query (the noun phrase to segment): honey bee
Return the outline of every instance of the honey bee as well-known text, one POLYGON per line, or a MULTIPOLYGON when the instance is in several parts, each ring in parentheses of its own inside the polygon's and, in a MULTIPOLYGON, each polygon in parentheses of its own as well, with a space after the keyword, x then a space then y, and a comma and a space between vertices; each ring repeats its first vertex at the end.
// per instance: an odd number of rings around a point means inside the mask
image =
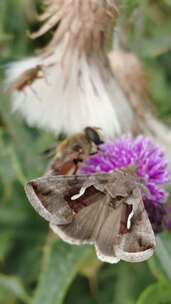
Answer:
POLYGON ((33 68, 31 68, 22 73, 14 82, 12 82, 6 90, 5 92, 6 94, 10 94, 16 91, 20 92, 24 90, 25 88, 26 87, 31 85, 35 79, 39 79, 43 78, 43 75, 39 75, 41 74, 39 73, 43 71, 43 69, 42 65, 38 65, 33 68))
POLYGON ((98 148, 99 145, 103 143, 102 136, 97 128, 88 127, 87 126, 82 133, 78 133, 66 139, 61 143, 58 145, 56 149, 54 158, 50 166, 49 174, 53 174, 52 173, 56 175, 70 175, 75 174, 78 170, 81 164, 88 156, 93 154, 97 152, 98 148))

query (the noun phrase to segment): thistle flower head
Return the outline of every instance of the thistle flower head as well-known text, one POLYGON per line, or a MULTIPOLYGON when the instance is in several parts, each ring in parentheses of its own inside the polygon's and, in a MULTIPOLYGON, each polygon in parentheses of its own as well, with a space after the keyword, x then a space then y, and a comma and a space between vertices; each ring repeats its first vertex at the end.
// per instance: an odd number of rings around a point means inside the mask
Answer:
POLYGON ((141 136, 139 136, 134 140, 129 137, 127 138, 122 137, 113 142, 107 142, 100 146, 98 153, 92 156, 84 162, 80 171, 81 174, 108 173, 115 170, 127 168, 131 166, 135 168, 136 173, 139 178, 148 191, 148 194, 143 194, 143 201, 154 231, 156 233, 160 232, 164 227, 169 229, 171 226, 171 221, 167 219, 167 226, 166 223, 166 219, 167 211, 165 205, 163 204, 166 200, 168 194, 164 187, 169 181, 169 173, 167 160, 163 151, 149 139, 141 136))
POLYGON ((157 120, 148 107, 148 95, 144 80, 142 64, 133 54, 117 51, 112 53, 109 60, 107 52, 108 42, 112 36, 118 13, 117 8, 118 0, 44 0, 45 10, 39 18, 43 23, 39 31, 33 34, 31 38, 37 38, 53 29, 52 39, 45 49, 43 49, 41 55, 13 66, 9 69, 7 77, 11 83, 11 87, 15 92, 12 96, 13 110, 20 112, 29 125, 49 130, 57 135, 62 132, 69 135, 80 131, 87 126, 100 127, 106 136, 111 138, 127 132, 142 132, 153 136, 167 149, 170 158, 171 131, 157 120), (29 71, 33 69, 37 70, 38 65, 42 68, 35 78, 29 71), (27 82, 25 77, 27 73, 27 82))
POLYGON ((22 81, 24 77, 23 73, 15 75, 17 71, 29 72, 29 68, 36 68, 37 64, 41 66, 41 73, 38 73, 36 77, 30 79, 22 85, 18 86, 18 81, 13 83, 11 87, 16 89, 12 97, 13 109, 21 113, 29 125, 47 129, 56 134, 62 133, 73 134, 79 132, 87 126, 96 126, 102 128, 104 133, 108 137, 112 137, 119 134, 126 129, 132 118, 132 114, 126 99, 120 87, 113 77, 107 53, 108 40, 112 35, 117 15, 116 0, 45 0, 45 12, 39 17, 44 23, 38 32, 33 34, 31 38, 37 38, 53 29, 53 36, 51 41, 38 57, 25 63, 20 63, 26 68, 18 68, 18 64, 9 70, 9 74, 13 74, 22 81), (127 114, 127 122, 123 119, 122 107, 127 114))
POLYGON ((134 166, 138 177, 139 177, 148 190, 150 194, 150 201, 154 204, 165 202, 167 196, 167 192, 165 191, 164 187, 169 181, 169 176, 167 160, 163 151, 149 139, 140 136, 134 140, 130 138, 122 138, 118 139, 114 142, 108 142, 102 145, 101 146, 98 153, 86 160, 81 169, 81 173, 85 174, 92 173, 104 173, 111 172, 114 170, 126 168, 134 166))

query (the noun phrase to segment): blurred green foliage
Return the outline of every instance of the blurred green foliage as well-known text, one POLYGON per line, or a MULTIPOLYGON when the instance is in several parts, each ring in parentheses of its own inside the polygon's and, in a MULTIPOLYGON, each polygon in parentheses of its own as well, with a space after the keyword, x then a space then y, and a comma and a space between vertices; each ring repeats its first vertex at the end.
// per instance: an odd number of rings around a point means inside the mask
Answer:
MULTIPOLYGON (((1 93, 0 100, 0 304, 62 304, 78 304, 146 304, 150 303, 161 304, 171 304, 171 235, 164 233, 159 238, 159 245, 155 256, 147 263, 135 265, 122 262, 117 265, 109 265, 100 263, 96 258, 93 249, 88 246, 70 246, 56 239, 49 231, 47 223, 36 214, 29 204, 25 196, 23 187, 26 180, 41 175, 46 167, 48 161, 42 157, 41 152, 54 144, 56 139, 50 134, 27 127, 20 117, 11 114, 8 98, 1 93)), ((158 115, 170 125, 171 123, 171 0, 123 0, 121 5, 120 24, 126 37, 128 48, 138 54, 144 61, 147 73, 150 94, 158 110, 158 115)), ((35 49, 45 44, 44 38, 35 43, 27 38, 26 31, 35 29, 39 26, 35 21, 35 9, 41 9, 40 1, 26 0, 0 0, 0 70, 1 88, 3 88, 4 70, 9 62, 23 58, 28 55, 32 54, 35 49)))

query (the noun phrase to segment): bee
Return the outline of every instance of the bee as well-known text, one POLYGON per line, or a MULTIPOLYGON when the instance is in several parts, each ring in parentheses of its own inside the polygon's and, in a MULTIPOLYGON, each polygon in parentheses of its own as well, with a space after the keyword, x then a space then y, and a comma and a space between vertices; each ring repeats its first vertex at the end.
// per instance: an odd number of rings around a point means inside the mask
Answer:
POLYGON ((31 86, 35 79, 42 79, 43 77, 44 76, 39 74, 44 71, 42 65, 38 65, 33 68, 31 68, 22 73, 14 82, 12 82, 6 90, 6 94, 10 94, 14 92, 15 91, 21 92, 22 91, 28 86, 31 86))
POLYGON ((70 175, 75 174, 78 170, 81 164, 84 160, 88 158, 88 156, 93 154, 97 152, 99 145, 103 143, 102 136, 99 131, 99 129, 90 127, 86 127, 82 133, 78 133, 66 139, 61 143, 57 146, 55 153, 54 159, 53 159, 51 164, 49 170, 48 170, 50 174, 54 173, 56 175, 70 175))

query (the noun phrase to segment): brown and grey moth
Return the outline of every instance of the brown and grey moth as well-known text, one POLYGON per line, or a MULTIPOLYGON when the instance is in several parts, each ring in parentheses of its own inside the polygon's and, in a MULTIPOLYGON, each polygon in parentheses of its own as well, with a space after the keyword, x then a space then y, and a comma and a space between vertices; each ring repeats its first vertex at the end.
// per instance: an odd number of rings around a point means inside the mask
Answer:
POLYGON ((108 174, 82 175, 62 176, 50 174, 28 182, 25 189, 28 198, 33 207, 44 219, 48 221, 52 230, 59 235, 61 239, 71 244, 91 244, 95 245, 97 255, 100 260, 111 263, 115 263, 121 260, 129 262, 141 262, 146 260, 152 256, 155 248, 155 237, 147 214, 144 207, 142 196, 143 188, 137 178, 133 175, 123 170, 119 170, 108 174))

